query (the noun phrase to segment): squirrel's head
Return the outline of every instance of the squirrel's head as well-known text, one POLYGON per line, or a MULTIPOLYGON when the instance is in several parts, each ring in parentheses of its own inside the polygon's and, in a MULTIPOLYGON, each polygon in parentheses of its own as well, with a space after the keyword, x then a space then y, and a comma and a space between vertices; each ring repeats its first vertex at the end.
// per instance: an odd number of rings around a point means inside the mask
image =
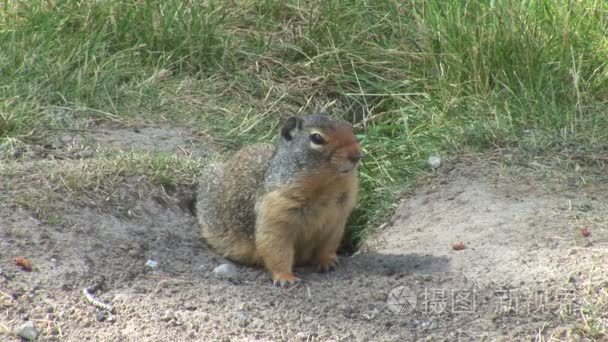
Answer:
POLYGON ((281 128, 277 153, 288 153, 298 169, 313 172, 317 170, 330 173, 337 176, 348 175, 355 172, 361 157, 361 150, 350 124, 344 121, 333 118, 325 114, 317 114, 305 116, 291 116, 286 120, 281 128))

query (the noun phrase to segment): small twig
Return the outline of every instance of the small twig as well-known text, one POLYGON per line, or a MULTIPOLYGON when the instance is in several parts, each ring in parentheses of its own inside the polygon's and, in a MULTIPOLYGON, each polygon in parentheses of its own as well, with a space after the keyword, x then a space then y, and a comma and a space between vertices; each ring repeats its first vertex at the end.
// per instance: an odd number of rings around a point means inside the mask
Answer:
POLYGON ((55 325, 56 326, 59 337, 61 337, 62 339, 63 335, 62 330, 60 325, 59 324, 56 320, 53 320, 53 322, 55 325))
POLYGON ((47 317, 46 321, 45 319, 47 331, 52 331, 52 329, 53 325, 56 329, 57 333, 60 336, 58 337, 63 337, 62 330, 60 326, 55 319, 54 319, 52 314, 48 314, 47 317))
POLYGON ((580 309, 582 310, 579 311, 585 325, 588 330, 590 330, 591 329, 589 325, 586 317, 584 313, 584 310, 580 309))
POLYGON ((387 114, 391 113, 391 111, 385 111, 387 112, 383 112, 367 116, 364 119, 357 123, 352 126, 355 128, 360 129, 366 127, 368 123, 372 122, 378 118, 387 114))
POLYGON ((6 293, 1 290, 0 289, 0 294, 8 298, 12 301, 15 300, 14 297, 6 293))
POLYGON ((567 158, 577 160, 583 160, 604 161, 608 161, 608 156, 595 154, 587 154, 589 155, 583 154, 575 154, 561 153, 561 155, 567 158))
POLYGON ((182 147, 178 145, 177 148, 181 150, 186 157, 190 157, 193 155, 191 154, 193 153, 189 152, 182 147))
POLYGON ((39 226, 39 224, 40 226, 43 222, 31 216, 28 217, 31 219, 34 223, 35 221, 35 224, 39 226))
POLYGON ((87 287, 83 289, 83 293, 88 302, 94 306, 101 309, 106 310, 109 312, 113 312, 114 307, 110 304, 105 303, 98 299, 91 293, 91 287, 87 287))
POLYGON ((290 292, 295 289, 301 286, 304 286, 305 285, 304 281, 299 281, 301 282, 298 282, 294 284, 286 290, 288 291, 286 292, 290 292))
POLYGON ((53 131, 57 131, 76 132, 97 133, 105 134, 106 135, 111 134, 103 130, 95 129, 86 129, 66 128, 45 128, 46 130, 53 131))
POLYGON ((542 341, 543 334, 545 331, 547 324, 547 322, 543 322, 542 326, 538 329, 538 332, 536 336, 536 341, 542 341))
POLYGON ((56 329, 59 336, 59 337, 63 337, 62 330, 60 326, 56 320, 52 318, 51 319, 52 315, 48 314, 47 317, 46 324, 47 322, 47 330, 53 329, 52 328, 53 324, 54 325, 56 329))

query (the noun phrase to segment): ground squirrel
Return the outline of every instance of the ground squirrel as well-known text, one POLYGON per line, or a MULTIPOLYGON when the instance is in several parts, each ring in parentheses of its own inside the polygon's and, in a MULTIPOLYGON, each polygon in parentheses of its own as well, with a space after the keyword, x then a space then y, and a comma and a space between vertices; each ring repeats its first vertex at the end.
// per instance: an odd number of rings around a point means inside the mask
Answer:
POLYGON ((282 125, 278 141, 274 147, 268 144, 256 144, 243 148, 224 164, 214 164, 206 168, 200 180, 196 211, 204 239, 217 252, 228 259, 242 264, 264 266, 271 272, 275 285, 284 286, 301 281, 292 272, 294 265, 317 264, 322 272, 334 268, 337 262, 336 252, 344 233, 346 221, 355 205, 358 188, 357 166, 361 157, 361 151, 350 124, 323 114, 305 116, 291 116, 282 125))

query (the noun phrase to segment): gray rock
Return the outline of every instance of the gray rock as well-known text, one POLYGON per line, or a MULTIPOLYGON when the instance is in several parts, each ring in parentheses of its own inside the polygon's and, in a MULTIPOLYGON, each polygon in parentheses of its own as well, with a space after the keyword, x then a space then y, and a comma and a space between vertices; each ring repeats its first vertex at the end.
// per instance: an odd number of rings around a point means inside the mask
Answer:
POLYGON ((158 267, 158 262, 153 260, 147 260, 146 264, 145 262, 145 266, 146 266, 153 269, 158 267))
POLYGON ((230 263, 226 263, 217 267, 213 270, 213 274, 218 278, 221 279, 225 279, 237 282, 239 281, 239 273, 237 268, 234 264, 230 263))
POLYGON ((108 311, 104 310, 101 310, 96 313, 96 320, 100 322, 102 322, 109 318, 110 313, 108 311))
POLYGON ((250 315, 246 312, 241 310, 236 313, 236 316, 240 326, 246 326, 249 324, 250 320, 250 315))
POLYGON ((35 341, 38 335, 38 332, 35 327, 34 322, 30 321, 28 321, 22 325, 17 331, 17 335, 24 339, 30 341, 35 341))
POLYGON ((427 160, 427 164, 430 168, 434 170, 438 169, 441 165, 441 158, 437 156, 433 155, 430 155, 427 160))

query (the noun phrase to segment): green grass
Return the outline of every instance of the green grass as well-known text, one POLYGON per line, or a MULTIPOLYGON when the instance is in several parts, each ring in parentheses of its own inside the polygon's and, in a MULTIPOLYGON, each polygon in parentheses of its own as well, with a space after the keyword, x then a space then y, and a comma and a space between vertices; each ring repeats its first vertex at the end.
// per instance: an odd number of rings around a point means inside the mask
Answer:
POLYGON ((152 0, 130 1, 50 1, 2 1, 0 7, 0 144, 32 140, 47 128, 85 127, 95 120, 129 122, 134 119, 188 125, 231 143, 234 148, 255 141, 273 139, 279 122, 287 115, 325 110, 354 122, 367 156, 361 171, 362 191, 359 208, 350 222, 356 238, 385 219, 397 196, 417 173, 424 169, 424 161, 430 153, 452 153, 464 148, 487 148, 519 144, 526 130, 537 132, 534 142, 542 147, 555 140, 570 140, 589 145, 608 139, 608 57, 608 4, 604 1, 438 1, 339 0, 325 1, 281 1, 259 0, 204 1, 152 0))

